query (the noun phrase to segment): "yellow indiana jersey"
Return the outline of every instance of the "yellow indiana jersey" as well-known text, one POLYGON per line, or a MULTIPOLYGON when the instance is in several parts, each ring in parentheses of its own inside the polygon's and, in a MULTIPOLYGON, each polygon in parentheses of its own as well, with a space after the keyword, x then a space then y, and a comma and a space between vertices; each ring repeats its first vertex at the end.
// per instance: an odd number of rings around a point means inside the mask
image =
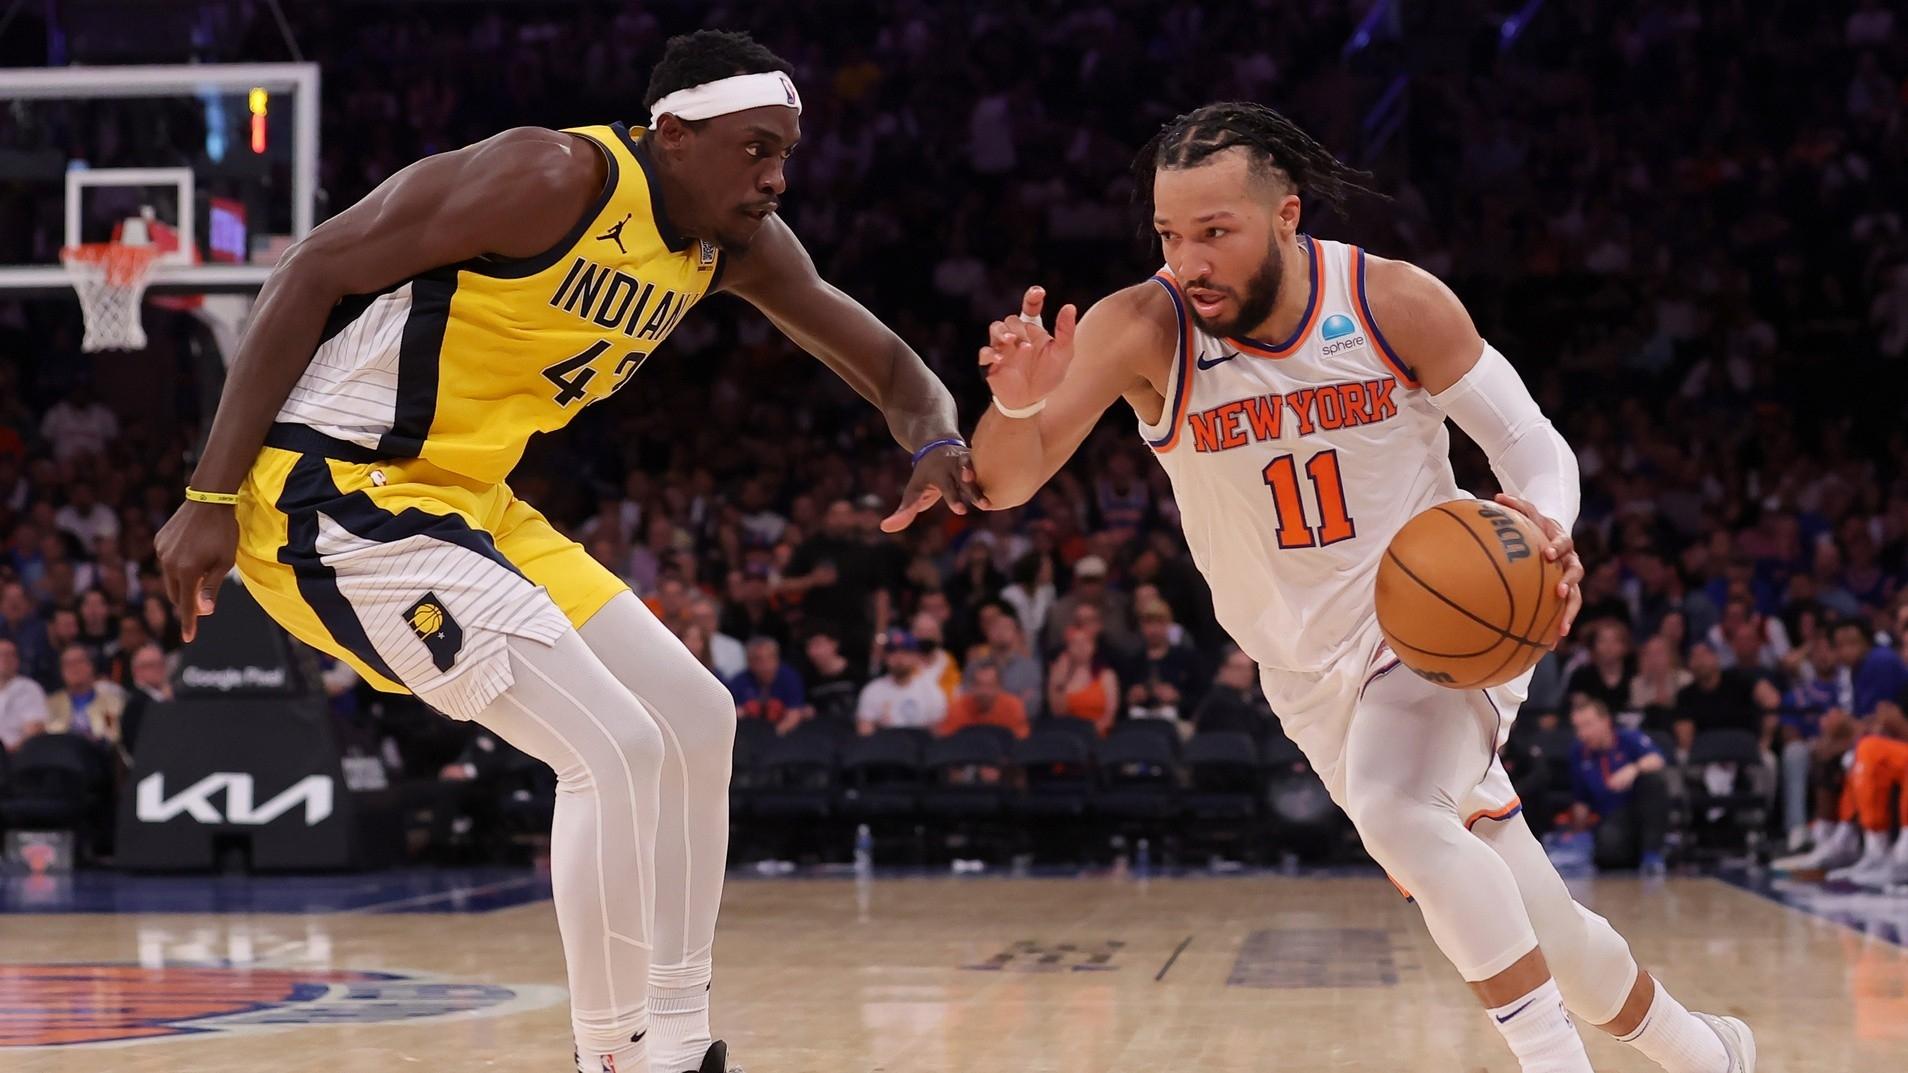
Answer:
POLYGON ((714 286, 723 264, 716 246, 681 235, 668 218, 642 132, 615 124, 570 130, 600 147, 608 166, 604 191, 568 235, 543 254, 525 259, 482 259, 432 270, 372 295, 350 296, 335 308, 310 364, 276 418, 267 445, 354 462, 417 457, 475 482, 502 482, 520 458, 532 434, 560 429, 585 407, 619 390, 694 304, 714 286))

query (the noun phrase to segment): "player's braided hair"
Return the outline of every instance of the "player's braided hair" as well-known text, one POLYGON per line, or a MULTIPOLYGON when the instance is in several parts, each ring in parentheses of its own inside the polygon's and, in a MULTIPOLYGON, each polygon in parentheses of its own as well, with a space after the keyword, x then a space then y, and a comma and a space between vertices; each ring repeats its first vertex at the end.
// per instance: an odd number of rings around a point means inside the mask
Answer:
POLYGON ((1179 116, 1165 125, 1140 151, 1134 163, 1135 195, 1150 237, 1155 175, 1159 168, 1175 169, 1196 167, 1215 154, 1234 147, 1248 149, 1254 169, 1286 179, 1302 197, 1322 201, 1341 211, 1350 193, 1370 193, 1364 183, 1371 175, 1346 165, 1281 113, 1258 103, 1234 101, 1209 104, 1179 116))
POLYGON ((663 55, 652 72, 643 103, 645 117, 658 100, 673 92, 735 75, 774 72, 792 73, 793 66, 745 33, 705 29, 672 37, 666 43, 663 55))

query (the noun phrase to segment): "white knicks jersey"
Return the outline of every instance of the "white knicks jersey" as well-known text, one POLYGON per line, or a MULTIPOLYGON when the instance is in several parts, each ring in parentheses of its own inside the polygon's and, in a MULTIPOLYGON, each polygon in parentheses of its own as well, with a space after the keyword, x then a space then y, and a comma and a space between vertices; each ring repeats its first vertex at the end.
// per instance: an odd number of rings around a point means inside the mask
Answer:
POLYGON ((1359 247, 1300 236, 1301 249, 1310 257, 1311 293, 1296 333, 1280 343, 1210 336, 1194 327, 1188 304, 1168 268, 1152 279, 1171 294, 1179 319, 1181 347, 1168 382, 1160 424, 1139 428, 1170 478, 1192 556, 1210 584, 1218 620, 1247 654, 1268 669, 1310 673, 1330 666, 1372 620, 1376 570, 1390 539, 1413 516, 1436 503, 1467 497, 1454 482, 1444 415, 1375 328, 1364 294, 1365 254, 1359 247))

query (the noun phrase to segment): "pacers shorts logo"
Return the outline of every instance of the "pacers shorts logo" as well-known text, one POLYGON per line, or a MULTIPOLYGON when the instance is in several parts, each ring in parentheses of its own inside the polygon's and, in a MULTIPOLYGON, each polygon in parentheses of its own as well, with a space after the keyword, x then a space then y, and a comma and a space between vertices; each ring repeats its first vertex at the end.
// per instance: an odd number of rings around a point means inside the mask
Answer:
POLYGON ((561 987, 472 983, 394 973, 345 970, 256 968, 226 965, 0 964, 0 1050, 142 1043, 236 1033, 254 1034, 307 1026, 395 1024, 448 1016, 500 1016, 554 1004, 563 998, 561 987))
POLYGON ((449 671, 462 647, 463 637, 461 628, 451 616, 440 599, 433 593, 428 593, 403 612, 403 617, 417 636, 424 642, 438 671, 449 671))

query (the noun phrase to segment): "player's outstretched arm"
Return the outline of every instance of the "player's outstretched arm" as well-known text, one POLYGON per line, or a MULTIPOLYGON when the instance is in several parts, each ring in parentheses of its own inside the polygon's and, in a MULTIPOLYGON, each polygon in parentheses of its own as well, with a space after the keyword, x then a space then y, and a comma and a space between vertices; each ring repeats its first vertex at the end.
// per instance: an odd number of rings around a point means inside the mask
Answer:
MULTIPOLYGON (((522 127, 459 150, 426 158, 398 172, 358 203, 317 228, 287 251, 261 290, 254 313, 233 360, 203 454, 191 477, 192 488, 235 493, 255 460, 271 422, 310 361, 331 308, 345 295, 371 293, 426 270, 483 256, 525 257, 547 250, 569 232, 601 190, 607 169, 599 151, 583 139, 549 130, 522 127)), ((170 599, 178 610, 185 639, 194 637, 196 615, 212 611, 212 593, 233 563, 237 542, 236 520, 231 506, 187 501, 154 538, 170 599)))
POLYGON ((1584 571, 1570 536, 1580 503, 1578 466, 1573 452, 1535 402, 1521 378, 1502 355, 1483 340, 1459 299, 1439 279, 1408 263, 1372 257, 1368 273, 1372 312, 1387 340, 1416 375, 1433 402, 1483 449, 1504 491, 1496 500, 1532 518, 1551 540, 1544 553, 1563 567, 1558 593, 1566 602, 1558 640, 1567 635, 1582 600, 1578 585, 1584 571))
POLYGON ((1043 288, 1029 287, 1020 314, 991 324, 989 345, 980 349, 980 361, 995 399, 973 434, 973 463, 992 510, 1023 505, 1074 453, 1110 405, 1125 395, 1141 413, 1156 412, 1164 403, 1165 378, 1177 343, 1175 316, 1165 291, 1147 282, 1115 293, 1095 304, 1076 324, 1074 305, 1062 307, 1049 334, 1038 322, 1046 298, 1043 288))
POLYGON ((898 509, 881 523, 884 531, 898 531, 938 500, 945 499, 955 513, 965 513, 969 505, 982 505, 983 489, 975 483, 967 449, 961 443, 956 406, 950 393, 913 350, 861 304, 820 277, 800 240, 778 216, 770 215, 745 253, 735 255, 719 287, 752 303, 793 342, 824 363, 868 401, 880 408, 897 442, 910 453, 942 440, 949 443, 920 457, 898 509))

